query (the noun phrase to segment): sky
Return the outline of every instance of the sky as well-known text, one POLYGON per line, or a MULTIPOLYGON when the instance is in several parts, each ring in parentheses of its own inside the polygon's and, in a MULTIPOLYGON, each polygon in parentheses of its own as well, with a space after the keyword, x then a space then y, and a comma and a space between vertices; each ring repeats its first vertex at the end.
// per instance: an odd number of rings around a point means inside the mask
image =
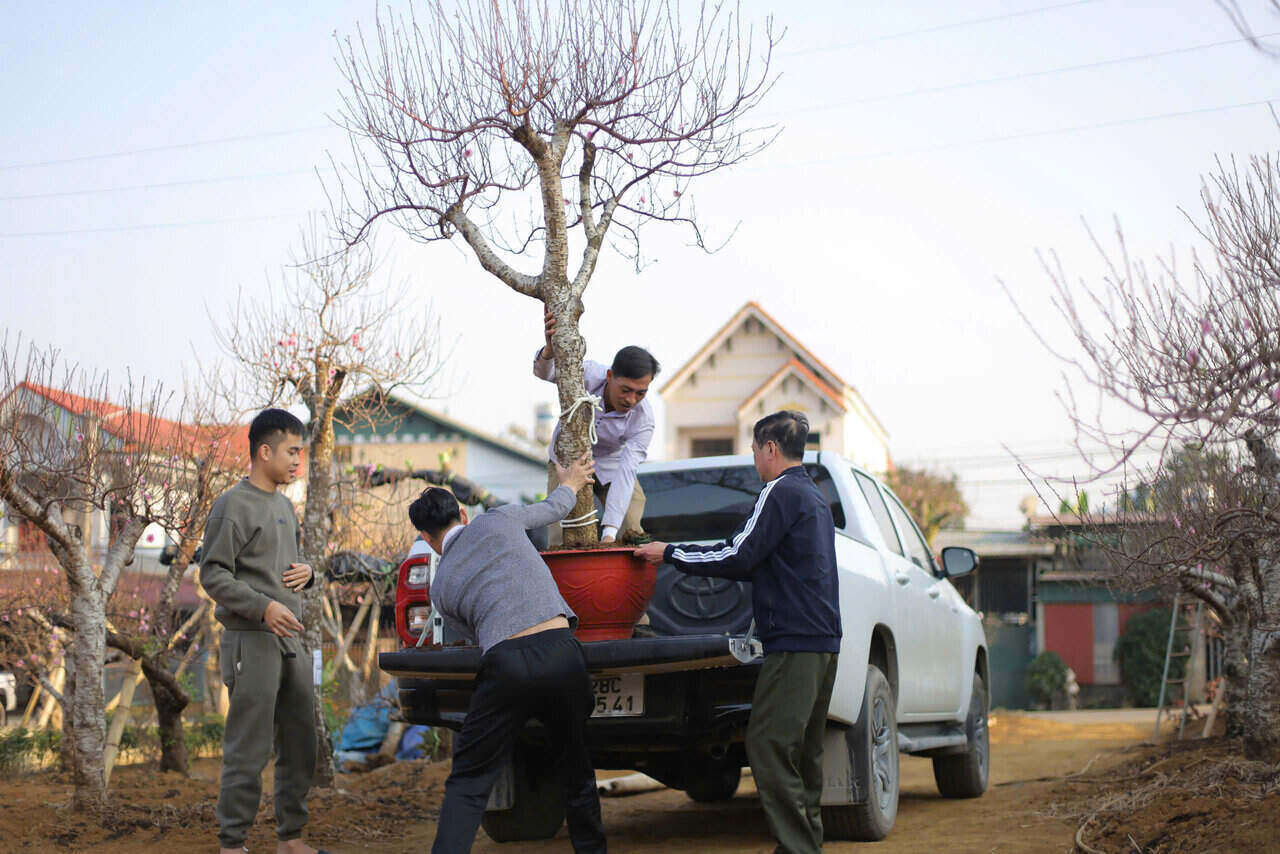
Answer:
MULTIPOLYGON (((1088 0, 783 4, 743 0, 744 18, 787 31, 773 60, 779 80, 755 118, 780 125, 778 140, 757 158, 691 185, 700 221, 711 236, 734 236, 714 255, 689 246, 689 235, 676 226, 647 229, 643 271, 618 254, 604 257, 586 294, 582 327, 590 357, 605 362, 626 343, 647 346, 672 373, 747 300, 756 300, 862 394, 887 429, 895 462, 958 474, 971 509, 970 528, 1019 527, 1019 501, 1034 491, 1013 459, 1020 455, 1041 475, 1084 474, 1059 395, 1073 385, 1036 335, 1070 351, 1038 253, 1054 251, 1072 276, 1096 283, 1102 266, 1085 226, 1109 242, 1118 221, 1131 252, 1142 257, 1192 246, 1201 179, 1215 159, 1275 152, 1280 135, 1266 102, 1280 99, 1280 62, 1248 45, 1213 0, 1155 3, 1088 0)), ((0 43, 5 72, 0 104, 0 327, 85 365, 179 384, 195 362, 220 358, 210 321, 226 314, 239 294, 275 287, 310 213, 327 208, 323 182, 331 157, 344 158, 347 139, 334 123, 343 84, 335 40, 373 23, 374 3, 325 0, 302 4, 17 3, 8 3, 0 43)), ((529 374, 530 356, 541 340, 540 306, 483 273, 461 244, 419 244, 388 228, 376 237, 386 281, 405 285, 410 310, 437 318, 450 360, 429 393, 432 405, 491 432, 532 424, 534 406, 555 392, 529 374)), ((1266 43, 1280 46, 1280 14, 1261 0, 1240 4, 1266 43)))

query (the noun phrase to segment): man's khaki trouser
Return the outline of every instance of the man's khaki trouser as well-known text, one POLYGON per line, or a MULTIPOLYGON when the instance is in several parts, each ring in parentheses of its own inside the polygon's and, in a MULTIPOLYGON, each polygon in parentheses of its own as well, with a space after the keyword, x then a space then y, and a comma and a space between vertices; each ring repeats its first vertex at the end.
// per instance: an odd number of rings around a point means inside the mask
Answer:
MULTIPOLYGON (((638 480, 635 483, 630 502, 618 531, 617 538, 620 543, 625 533, 633 531, 643 533, 641 524, 646 498, 638 480)), ((563 542, 563 532, 557 521, 548 527, 548 544, 550 548, 559 548, 563 542)), ((606 502, 610 485, 594 482, 594 492, 602 508, 606 502)), ((553 467, 551 468, 548 477, 548 495, 560 485, 553 467)))
POLYGON ((227 848, 241 848, 258 812, 261 790, 261 775, 274 747, 276 755, 273 796, 278 840, 285 841, 300 837, 308 818, 306 798, 315 771, 317 747, 314 712, 312 657, 299 638, 282 638, 269 631, 224 630, 220 648, 222 677, 229 690, 229 709, 225 725, 220 797, 216 808, 221 846, 227 848))
POLYGON ((823 739, 837 665, 838 654, 810 652, 774 652, 766 655, 755 687, 746 740, 748 758, 768 824, 778 843, 777 851, 787 854, 818 854, 822 849, 823 834, 820 804, 823 785, 823 739))

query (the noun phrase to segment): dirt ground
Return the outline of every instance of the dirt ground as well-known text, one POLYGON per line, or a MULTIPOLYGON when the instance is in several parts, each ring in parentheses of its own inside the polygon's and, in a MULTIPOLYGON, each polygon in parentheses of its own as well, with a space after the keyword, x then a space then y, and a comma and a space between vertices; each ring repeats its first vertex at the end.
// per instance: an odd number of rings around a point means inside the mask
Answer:
MULTIPOLYGON (((1130 722, 1065 722, 1041 717, 997 712, 992 719, 992 786, 984 798, 950 802, 937 795, 929 760, 902 756, 902 793, 896 827, 875 852, 1054 854, 1073 850, 1077 829, 1085 823, 1082 839, 1097 851, 1177 851, 1280 852, 1280 770, 1238 762, 1236 748, 1220 739, 1164 746, 1141 746, 1150 733, 1149 725, 1130 722)), ((146 765, 120 767, 112 781, 113 804, 104 821, 71 813, 67 780, 47 771, 0 781, 0 847, 2 851, 184 854, 216 850, 213 833, 218 765, 215 760, 197 761, 190 778, 158 773, 146 765)), ((429 849, 447 770, 447 763, 402 762, 360 775, 341 775, 339 790, 312 793, 309 840, 336 854, 418 852, 429 849)), ((614 854, 729 854, 769 854, 773 849, 750 777, 746 775, 735 799, 720 804, 696 804, 676 790, 602 799, 605 824, 614 854)), ((474 850, 479 854, 569 851, 564 830, 552 841, 499 845, 480 832, 474 850)), ((271 810, 266 802, 248 846, 254 854, 274 851, 271 810)), ((827 843, 827 852, 853 852, 856 843, 827 843)))

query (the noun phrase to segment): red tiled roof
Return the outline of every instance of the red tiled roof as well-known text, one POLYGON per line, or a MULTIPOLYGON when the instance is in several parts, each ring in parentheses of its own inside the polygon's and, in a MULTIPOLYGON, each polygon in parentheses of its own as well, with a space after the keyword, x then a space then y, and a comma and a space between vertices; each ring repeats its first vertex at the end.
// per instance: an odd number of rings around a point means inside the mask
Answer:
POLYGON ((798 373, 801 377, 832 401, 841 411, 847 411, 847 405, 839 393, 810 370, 797 359, 793 358, 784 365, 746 398, 739 408, 739 413, 748 407, 784 375, 793 372, 798 373))
POLYGON ((90 398, 24 381, 19 386, 44 398, 74 415, 87 415, 100 419, 100 426, 103 431, 126 442, 176 452, 183 449, 193 450, 218 443, 219 455, 225 463, 247 462, 249 455, 247 429, 246 425, 190 425, 142 412, 133 411, 107 401, 90 398))

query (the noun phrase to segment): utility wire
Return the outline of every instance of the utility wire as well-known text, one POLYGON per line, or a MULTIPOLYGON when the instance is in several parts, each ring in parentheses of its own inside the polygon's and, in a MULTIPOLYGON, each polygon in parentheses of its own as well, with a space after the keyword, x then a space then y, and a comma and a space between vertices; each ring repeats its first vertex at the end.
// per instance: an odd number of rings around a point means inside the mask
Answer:
MULTIPOLYGON (((35 168, 201 147, 337 129, 335 125, 327 124, 317 126, 201 140, 56 159, 10 164, 0 164, 0 172, 21 169, 35 168)), ((1099 2, 1099 0, 1072 0, 1072 1, 1008 13, 878 36, 858 41, 814 47, 788 54, 794 56, 833 51, 873 43, 973 26, 1099 2)))
POLYGON ((24 232, 0 233, 0 238, 14 238, 43 237, 98 233, 125 232, 149 230, 264 221, 299 217, 305 215, 300 213, 281 213, 259 216, 201 220, 181 222, 143 224, 123 226, 24 232))
POLYGON ((195 148, 215 145, 316 132, 335 129, 334 124, 302 128, 265 132, 203 140, 192 141, 112 152, 77 156, 67 158, 11 164, 0 164, 0 171, 6 171, 68 164, 129 156, 195 148))
POLYGON ((1036 15, 1062 9, 1092 4, 1099 0, 1073 0, 1065 2, 1002 14, 970 19, 934 26, 871 37, 854 41, 810 48, 787 53, 786 56, 800 56, 846 49, 881 42, 988 24, 1005 20, 1036 15))
POLYGON ((236 181, 266 179, 314 174, 318 171, 333 171, 331 167, 323 169, 304 169, 265 173, 244 174, 156 183, 42 193, 7 196, 0 196, 0 201, 22 201, 135 191, 140 191, 180 187, 205 185, 236 181))
POLYGON ((1279 96, 1246 102, 1105 121, 1087 124, 993 136, 920 147, 882 151, 758 167, 763 170, 783 169, 824 165, 836 163, 866 161, 891 157, 931 153, 976 146, 1082 132, 1213 113, 1268 105, 1279 96))
MULTIPOLYGON (((1238 38, 1229 40, 1194 45, 1160 51, 1114 58, 1091 62, 1018 73, 955 83, 924 87, 903 91, 877 94, 839 102, 802 107, 774 113, 779 116, 824 111, 844 107, 884 101, 889 101, 929 94, 935 94, 989 85, 999 84, 1119 65, 1185 54, 1227 46, 1253 42, 1252 38, 1238 38)), ((1272 32, 1255 37, 1257 39, 1266 39, 1280 36, 1280 32, 1272 32)))

